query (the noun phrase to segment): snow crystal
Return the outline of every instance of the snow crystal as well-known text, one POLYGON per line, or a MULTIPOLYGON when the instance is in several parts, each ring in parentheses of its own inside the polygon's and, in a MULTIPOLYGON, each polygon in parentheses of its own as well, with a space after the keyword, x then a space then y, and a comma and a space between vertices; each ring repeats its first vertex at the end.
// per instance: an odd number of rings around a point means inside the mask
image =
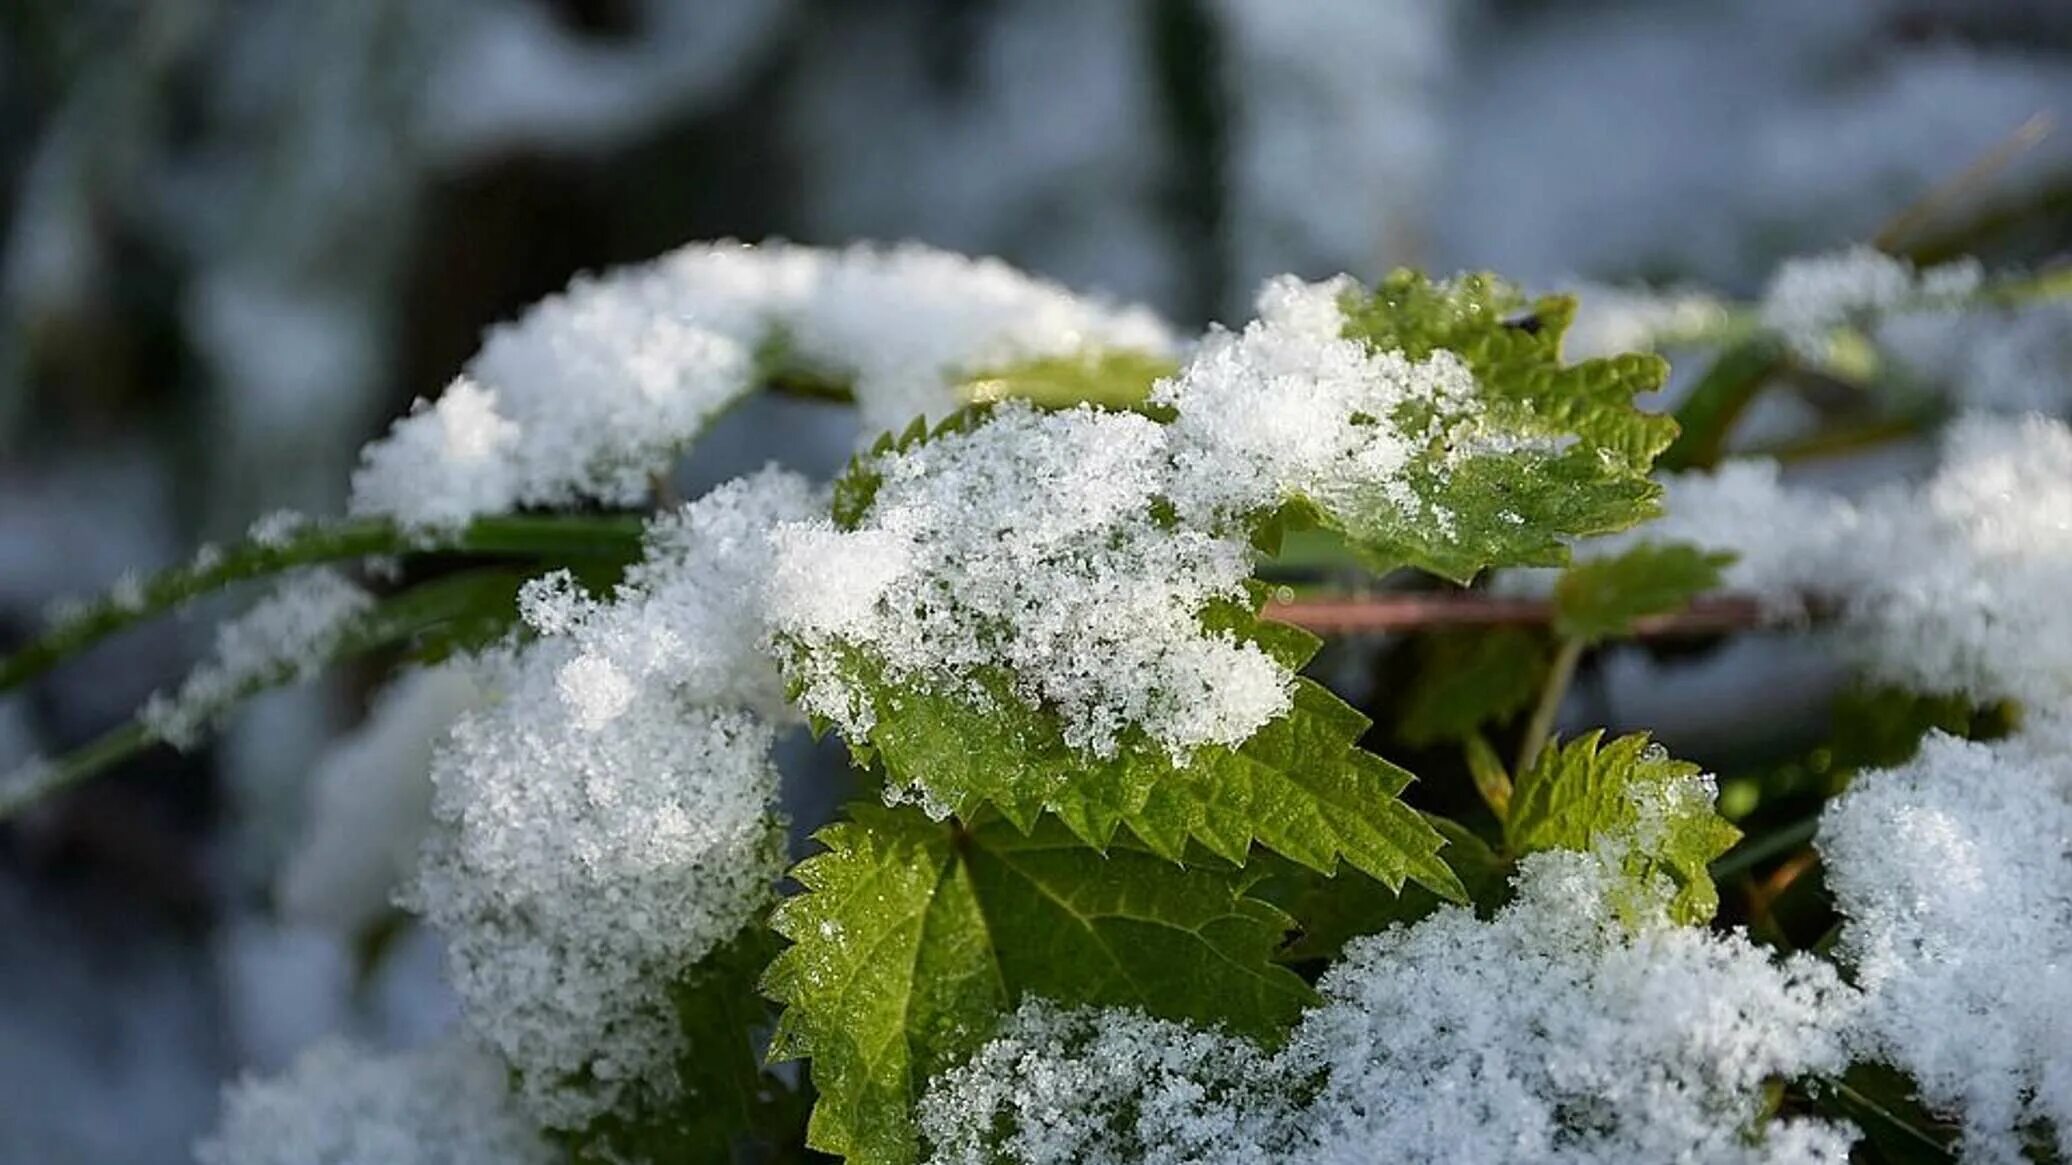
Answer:
POLYGON ((199 1165, 353 1165, 380 1161, 386 1165, 545 1165, 560 1158, 512 1102, 502 1065, 463 1043, 450 1043, 407 1054, 378 1058, 341 1043, 324 1043, 304 1054, 287 1074, 270 1080, 248 1078, 226 1089, 220 1127, 195 1148, 199 1165))
POLYGON ((404 675, 380 695, 363 724, 331 745, 311 775, 303 836, 287 858, 276 885, 276 900, 284 918, 349 938, 380 917, 411 868, 430 818, 431 784, 428 774, 434 749, 459 715, 481 703, 484 695, 466 667, 448 665, 404 675))
POLYGON ((156 737, 182 749, 193 747, 204 730, 249 688, 283 676, 298 679, 312 678, 373 605, 373 597, 339 572, 317 568, 290 576, 248 611, 218 627, 212 657, 190 673, 173 694, 155 693, 140 711, 142 722, 156 737))
POLYGON ((1832 330, 1872 314, 1967 295, 1977 290, 1982 274, 1975 262, 1955 263, 1916 272, 1912 265, 1866 246, 1857 246, 1843 251, 1788 260, 1777 269, 1766 288, 1760 308, 1761 323, 1779 333, 1806 358, 1819 362, 1826 355, 1832 330))
POLYGON ((1175 344, 1162 323, 1140 309, 1120 309, 1079 297, 992 260, 973 260, 917 246, 828 252, 786 245, 700 244, 649 263, 583 279, 490 333, 481 351, 437 403, 421 408, 367 448, 354 482, 354 512, 393 517, 414 528, 437 530, 519 505, 637 504, 675 453, 758 381, 771 350, 815 372, 851 379, 869 430, 901 427, 918 415, 942 416, 957 406, 954 379, 997 364, 1106 348, 1169 352, 1175 344))
POLYGON ((1921 487, 1885 489, 1860 501, 1785 486, 1771 462, 1729 462, 1716 472, 1669 479, 1664 518, 1648 528, 1649 536, 1736 552, 1741 557, 1725 572, 1728 586, 1757 593, 1786 609, 1806 595, 1834 600, 1850 646, 1888 681, 1932 691, 1960 691, 1987 702, 2011 697, 2044 707, 2062 706, 2072 695, 2072 606, 2061 601, 2063 581, 2072 577, 2072 427, 2039 417, 2012 419, 1971 416, 1955 421, 1946 435, 1942 466, 1921 487))
POLYGON ((1860 1028, 1864 1054, 1908 1069, 1930 1106, 1962 1117, 1967 1161, 2020 1162, 2024 1127, 2045 1117, 2055 1124, 2059 1155, 2072 1154, 2072 752, 2022 738, 1985 746, 1936 734, 1927 739, 1915 759, 1895 769, 1865 774, 1825 810, 1817 842, 1839 910, 1846 918, 1837 953, 1854 967, 1867 1001, 1860 1028))
POLYGON ((1452 906, 1415 925, 1356 940, 1319 985, 1324 1000, 1301 1019, 1284 1050, 1270 1055, 1240 1040, 1123 1012, 1063 1012, 1031 1003, 966 1066, 938 1075, 921 1104, 920 1121, 942 1165, 996 1159, 1026 1162, 1366 1162, 1383 1155, 1403 1162, 1844 1162, 1852 1136, 1841 1126, 1789 1118, 1760 1126, 1770 1080, 1840 1072, 1855 998, 1826 964, 1802 955, 1778 962, 1746 939, 1646 918, 1632 931, 1616 875, 1598 856, 1556 852, 1527 857, 1517 875, 1518 897, 1488 922, 1452 906))
POLYGON ((804 707, 860 735, 872 726, 836 642, 866 647, 895 679, 941 687, 983 707, 1003 677, 1027 703, 1057 709, 1073 748, 1113 756, 1133 725, 1176 752, 1211 742, 1236 745, 1289 706, 1289 676, 1257 647, 1202 630, 1199 613, 1214 600, 1242 601, 1252 555, 1242 537, 1220 537, 1162 522, 1153 508, 1173 479, 1167 429, 1141 416, 1083 408, 1054 414, 1008 404, 973 431, 946 434, 872 463, 883 481, 860 529, 842 533, 821 522, 782 530, 771 603, 775 625, 798 648, 789 655, 804 707))
POLYGON ((577 1127, 634 1094, 667 1098, 675 1090, 674 1062, 685 1052, 667 993, 676 975, 737 932, 768 899, 782 859, 768 808, 777 790, 769 722, 741 708, 781 708, 781 684, 760 652, 764 623, 759 606, 772 524, 811 513, 814 496, 802 479, 773 470, 726 486, 649 526, 646 554, 608 603, 583 597, 564 575, 527 586, 520 610, 541 637, 491 660, 486 678, 498 702, 461 716, 432 766, 433 826, 406 901, 447 937, 451 977, 472 1028, 514 1066, 529 1109, 550 1127, 577 1127))

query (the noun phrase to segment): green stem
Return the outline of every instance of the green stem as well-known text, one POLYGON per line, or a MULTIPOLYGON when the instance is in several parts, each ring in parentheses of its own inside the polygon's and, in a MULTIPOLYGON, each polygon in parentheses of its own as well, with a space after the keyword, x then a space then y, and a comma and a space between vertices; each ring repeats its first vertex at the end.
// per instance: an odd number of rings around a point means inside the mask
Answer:
POLYGON ((1552 735, 1557 714, 1570 685, 1586 645, 1583 639, 1571 637, 1562 640, 1521 742, 1514 772, 1521 774, 1526 773, 1552 735))
POLYGON ((1810 842, 1818 834, 1819 818, 1812 816, 1792 823, 1759 838, 1749 838, 1713 863, 1710 868, 1711 876, 1717 881, 1723 881, 1747 872, 1768 861, 1794 851, 1810 842))
POLYGON ((114 634, 224 587, 306 566, 338 561, 429 552, 451 552, 558 559, 630 559, 638 554, 641 521, 635 516, 510 515, 480 518, 458 533, 429 540, 408 533, 384 519, 358 519, 311 526, 271 543, 247 541, 155 575, 127 594, 119 590, 62 617, 43 635, 0 662, 0 693, 15 688, 114 634))
MULTIPOLYGON (((341 637, 325 662, 334 664, 419 638, 499 604, 506 610, 524 576, 520 571, 488 570, 453 576, 425 584, 386 600, 341 637)), ((108 732, 88 744, 48 763, 34 765, 0 784, 0 823, 46 797, 84 782, 162 742, 142 720, 134 720, 108 732)), ((263 691, 287 684, 309 673, 298 663, 280 666, 250 680, 208 711, 208 720, 218 720, 242 702, 263 691)))

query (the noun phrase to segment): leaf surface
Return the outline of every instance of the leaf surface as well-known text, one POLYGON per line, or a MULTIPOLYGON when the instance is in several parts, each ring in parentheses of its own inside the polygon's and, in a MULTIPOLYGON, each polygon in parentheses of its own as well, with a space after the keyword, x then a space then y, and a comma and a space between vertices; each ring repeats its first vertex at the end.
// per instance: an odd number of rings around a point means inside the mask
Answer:
POLYGON ((912 1107, 930 1076, 964 1059, 990 1036, 1003 1014, 1029 995, 1072 1005, 1125 1006, 1268 1038, 1283 1033, 1312 995, 1301 979, 1274 964, 1274 954, 1291 925, 1287 915, 1245 893, 1256 876, 1218 864, 1181 867, 1134 846, 1118 845, 1105 854, 1090 850, 1052 819, 1028 834, 997 818, 973 828, 932 820, 914 809, 864 805, 817 836, 827 849, 794 869, 806 892, 783 903, 772 922, 793 943, 770 968, 764 990, 786 1005, 771 1052, 773 1058, 809 1057, 819 1097, 807 1134, 812 1147, 874 1165, 897 1165, 917 1157, 912 1107))

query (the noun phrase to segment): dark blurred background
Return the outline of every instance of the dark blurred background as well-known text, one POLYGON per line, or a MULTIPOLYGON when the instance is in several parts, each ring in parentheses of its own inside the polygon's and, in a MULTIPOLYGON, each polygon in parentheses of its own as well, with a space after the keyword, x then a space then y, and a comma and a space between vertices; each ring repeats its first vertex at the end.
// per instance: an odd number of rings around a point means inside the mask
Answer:
MULTIPOLYGON (((2057 0, 347 0, 0 0, 0 650, 21 642, 53 599, 96 591, 281 507, 335 514, 359 445, 457 370, 484 329, 586 270, 646 258, 689 239, 918 240, 1007 259, 1080 288, 1149 302, 1186 327, 1241 319, 1261 276, 1489 266, 1538 287, 1656 281, 1751 293, 1780 257, 1866 239, 1892 216, 2072 99, 2072 4, 2057 0)), ((429 940, 396 936, 373 972, 363 940, 279 916, 273 887, 304 822, 307 772, 366 705, 365 676, 264 698, 215 747, 188 757, 161 754, 0 832, 0 1162, 183 1161, 228 1072, 272 1068, 327 1031, 407 1044, 449 1017, 429 940)), ((0 765, 88 740, 180 673, 209 640, 202 616, 132 634, 0 706, 0 765)), ((2072 243, 2072 132, 2031 140, 1937 211, 1956 245, 1994 262, 2037 261, 2072 243)), ((849 436, 817 417, 749 411, 700 479, 776 454, 824 465, 849 436)))

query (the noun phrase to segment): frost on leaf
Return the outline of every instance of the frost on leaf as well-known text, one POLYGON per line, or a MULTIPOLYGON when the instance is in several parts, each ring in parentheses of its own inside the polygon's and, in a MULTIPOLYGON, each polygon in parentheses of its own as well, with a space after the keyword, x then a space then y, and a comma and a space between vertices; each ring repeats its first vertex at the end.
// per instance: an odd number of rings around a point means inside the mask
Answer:
POLYGON ((1988 746, 1933 734, 1909 764, 1863 775, 1823 813, 1818 843, 1839 912, 1845 917, 1837 954, 1852 967, 1867 1001, 1859 1029, 1860 1054, 1903 1068, 1917 1081, 1922 1101, 1961 1120, 1966 1160, 2018 1162, 2034 1122, 2050 1121, 2059 1157, 2072 1157, 2072 758, 2062 723, 1988 746))
POLYGON ((271 1079, 246 1078, 226 1088, 219 1128, 195 1147, 199 1165, 309 1165, 314 1162, 381 1162, 385 1165, 546 1165, 559 1159, 510 1094, 503 1065, 462 1040, 403 1054, 379 1057, 341 1043, 323 1043, 302 1054, 285 1074, 271 1079))
POLYGON ((760 246, 695 244, 649 263, 582 279, 490 333, 483 347, 442 397, 419 408, 366 448, 353 484, 353 510, 435 532, 520 506, 562 506, 588 501, 631 506, 646 498, 650 482, 715 416, 770 376, 800 376, 853 389, 869 432, 902 426, 917 416, 943 417, 960 405, 959 383, 990 370, 1057 357, 1158 361, 1175 346, 1165 326, 1147 311, 1085 299, 993 260, 974 260, 918 246, 827 251, 781 244, 760 246))
POLYGON ((1256 1036, 1283 1030, 1310 995, 1301 980, 1272 962, 1289 922, 1278 910, 1245 896, 1246 875, 1213 865, 1184 868, 1129 845, 1096 856, 1052 820, 1028 834, 998 820, 973 828, 930 820, 916 811, 865 805, 818 836, 828 851, 802 863, 792 874, 808 891, 778 907, 772 925, 793 943, 770 968, 764 988, 786 1006, 771 1051, 773 1058, 808 1057, 819 1097, 808 1131, 811 1146, 872 1164, 914 1161, 916 1150, 912 1110, 919 1082, 961 1060, 992 1035, 1003 1014, 1028 995, 1074 1003, 1135 1007, 1166 1018, 1225 1023, 1256 1036))
POLYGON ((1451 906, 1423 921, 1356 941, 1319 985, 1322 996, 1276 1053, 1224 1033, 1120 1010, 1067 1010, 1027 1003, 996 1039, 932 1081, 921 1103, 921 1122, 940 1165, 1004 1161, 1035 1165, 1132 1165, 1146 1161, 1255 1165, 1280 1161, 1604 1163, 1679 1161, 1789 1165, 1847 1161, 1850 1130, 1823 1122, 1767 1118, 1766 1090, 1773 1080, 1840 1072, 1854 997, 1826 964, 1802 955, 1779 962, 1743 938, 1669 924, 1664 899, 1636 899, 1621 873, 1594 854, 1542 853, 1520 864, 1516 898, 1487 922, 1451 906))
POLYGON ((1504 825, 1505 848, 1515 856, 1550 850, 1596 851, 1625 872, 1638 894, 1649 895, 1658 879, 1673 887, 1667 909, 1681 922, 1710 920, 1719 903, 1708 865, 1737 841, 1740 833, 1715 812, 1715 782, 1694 765, 1675 760, 1643 735, 1629 735, 1602 744, 1602 733, 1592 732, 1565 744, 1544 747, 1530 767, 1517 776, 1504 825))
POLYGON ((1458 886, 1435 854, 1441 838, 1396 798, 1408 775, 1353 748, 1367 721, 1323 689, 1293 675, 1316 645, 1306 634, 1256 620, 1247 530, 1186 525, 1171 495, 1179 479, 1167 428, 1136 414, 1007 406, 884 446, 836 485, 834 524, 793 524, 780 531, 771 605, 786 671, 806 712, 835 725, 865 759, 883 762, 896 796, 918 801, 939 816, 992 805, 1026 828, 1041 811, 1056 813, 1085 841, 1105 847, 1123 824, 1156 852, 1177 858, 1191 840, 1236 861, 1254 840, 1326 871, 1342 857, 1394 886, 1410 876, 1454 897, 1458 886))
POLYGON ((432 766, 434 822, 409 899, 446 938, 450 976, 476 1034, 511 1062, 529 1107, 550 1127, 577 1130, 607 1111, 673 1101, 684 1086, 676 1065, 687 1051, 670 992, 697 962, 729 940, 767 904, 782 861, 769 814, 778 779, 768 756, 778 681, 761 654, 763 577, 770 563, 769 529, 810 511, 813 495, 795 476, 770 471, 726 486, 649 526, 645 554, 609 601, 591 600, 562 575, 536 581, 521 594, 520 611, 538 638, 494 655, 483 667, 496 701, 462 717, 432 766))

